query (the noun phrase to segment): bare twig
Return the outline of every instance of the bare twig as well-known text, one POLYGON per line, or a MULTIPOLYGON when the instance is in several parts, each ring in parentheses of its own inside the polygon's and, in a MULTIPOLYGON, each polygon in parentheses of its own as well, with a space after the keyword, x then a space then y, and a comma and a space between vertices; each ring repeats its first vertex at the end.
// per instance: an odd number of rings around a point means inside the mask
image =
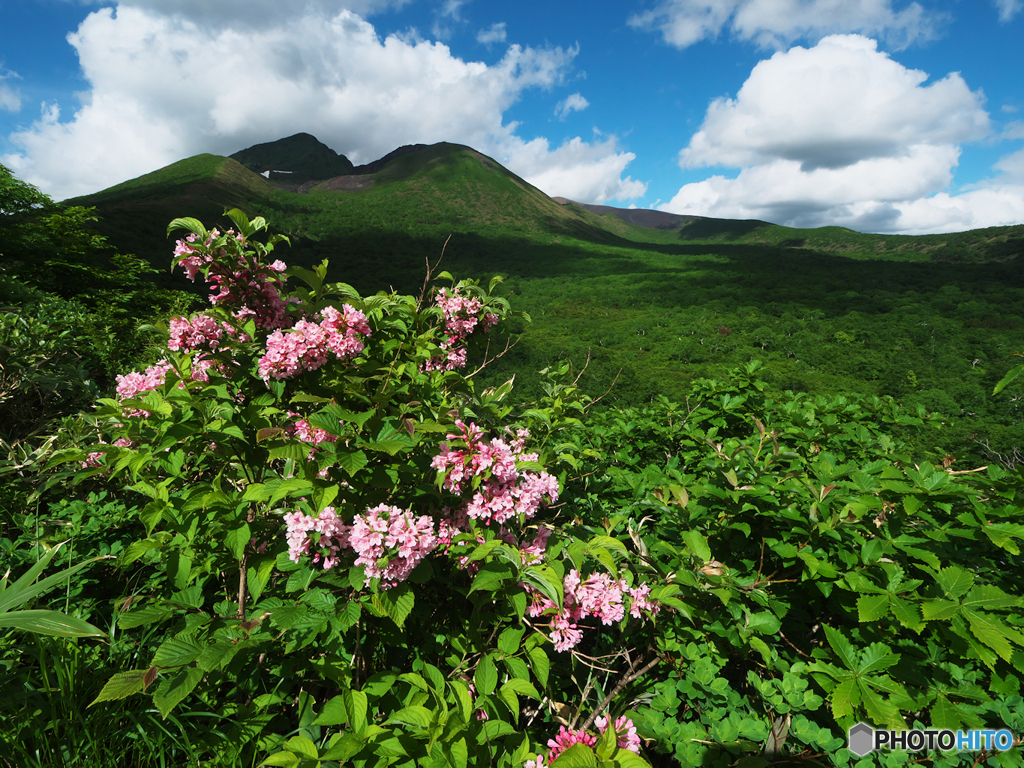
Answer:
POLYGON ((617 382, 618 379, 621 374, 623 369, 620 368, 616 375, 614 380, 605 393, 596 399, 589 403, 587 407, 591 407, 606 397, 611 391, 617 382))
POLYGON ((452 236, 450 233, 443 246, 441 254, 438 259, 432 267, 429 261, 429 257, 425 258, 427 270, 422 288, 418 298, 416 307, 418 312, 421 308, 429 286, 432 281, 434 273, 443 258, 446 247, 452 236))
POLYGON ((468 380, 484 369, 488 365, 506 354, 520 341, 519 337, 514 341, 509 337, 506 342, 505 349, 490 359, 487 358, 490 344, 489 338, 484 353, 484 361, 477 369, 465 376, 468 380))
POLYGON ((655 666, 661 661, 661 657, 655 654, 655 657, 639 669, 634 672, 632 662, 629 670, 595 710, 591 714, 583 724, 582 729, 587 730, 601 713, 605 710, 612 700, 629 684, 643 675, 655 666))

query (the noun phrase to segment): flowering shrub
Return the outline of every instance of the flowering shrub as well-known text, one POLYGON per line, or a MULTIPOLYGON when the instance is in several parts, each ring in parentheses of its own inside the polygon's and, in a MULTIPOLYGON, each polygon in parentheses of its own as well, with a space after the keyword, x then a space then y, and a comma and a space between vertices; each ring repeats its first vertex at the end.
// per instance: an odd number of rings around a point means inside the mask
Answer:
MULTIPOLYGON (((159 640, 147 667, 115 673, 97 701, 146 693, 164 716, 194 696, 238 723, 237 756, 271 765, 296 765, 308 758, 369 767, 394 754, 412 764, 522 766, 554 729, 543 702, 572 696, 572 674, 551 674, 586 660, 576 649, 622 656, 629 647, 621 633, 628 623, 643 636, 662 603, 672 604, 676 586, 644 584, 627 536, 579 525, 559 493, 574 452, 555 438, 583 409, 564 386, 559 397, 515 415, 506 400, 512 385, 479 392, 459 370, 511 312, 506 302, 471 281, 454 282, 426 306, 412 297, 385 294, 364 298, 344 283, 327 283, 327 262, 311 270, 269 260, 280 236, 261 240, 267 223, 231 211, 234 228, 222 234, 188 218, 172 221, 171 230, 188 230, 176 246, 174 264, 210 283, 210 308, 194 316, 170 320, 165 361, 119 380, 117 399, 102 401, 97 414, 104 446, 64 452, 56 461, 86 462, 74 480, 119 484, 147 498, 139 513, 140 537, 120 558, 121 567, 154 569, 152 587, 121 605, 121 629, 155 625, 159 640), (288 289, 293 277, 309 287, 288 289)), ((643 767, 623 720, 595 740, 579 736, 573 749, 595 749, 599 761, 643 767)), ((592 718, 629 702, 590 702, 592 718)))

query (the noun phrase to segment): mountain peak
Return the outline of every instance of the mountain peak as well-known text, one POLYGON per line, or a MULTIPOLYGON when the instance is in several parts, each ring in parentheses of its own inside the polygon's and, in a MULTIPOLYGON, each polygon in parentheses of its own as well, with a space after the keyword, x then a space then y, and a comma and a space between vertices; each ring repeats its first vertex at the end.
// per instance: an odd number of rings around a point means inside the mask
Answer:
POLYGON ((353 173, 353 164, 343 155, 337 153, 308 133, 300 133, 275 141, 254 145, 229 156, 257 174, 268 174, 270 179, 297 183, 326 179, 353 173))

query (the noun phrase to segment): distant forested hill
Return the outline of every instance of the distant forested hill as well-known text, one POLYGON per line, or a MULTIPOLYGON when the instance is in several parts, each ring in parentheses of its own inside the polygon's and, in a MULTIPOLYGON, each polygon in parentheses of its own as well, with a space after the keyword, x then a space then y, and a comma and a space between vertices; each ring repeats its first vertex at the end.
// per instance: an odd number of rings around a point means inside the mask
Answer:
MULTIPOLYGON (((331 279, 347 281, 365 294, 380 290, 417 291, 429 258, 460 277, 504 275, 512 306, 528 311, 534 320, 512 351, 481 374, 484 384, 500 382, 515 374, 518 388, 528 394, 538 386, 536 371, 561 360, 588 369, 580 383, 596 396, 611 388, 605 403, 641 402, 661 394, 676 398, 693 378, 714 376, 753 359, 764 361, 764 375, 773 389, 888 395, 937 413, 941 428, 922 437, 921 448, 981 461, 1024 445, 1019 390, 991 397, 992 388, 1013 363, 1012 353, 1024 347, 1023 225, 919 237, 863 234, 836 227, 800 231, 763 222, 684 217, 670 227, 664 219, 551 199, 491 159, 463 145, 439 144, 406 148, 374 164, 335 176, 326 153, 301 187, 267 179, 233 159, 203 154, 139 178, 73 202, 98 208, 101 232, 121 249, 141 255, 162 270, 161 286, 195 290, 186 280, 166 273, 172 248, 164 233, 169 219, 189 214, 212 224, 229 206, 264 216, 293 243, 280 254, 287 262, 309 265, 329 258, 331 279)), ((291 139, 277 142, 275 165, 286 165, 291 139)), ((296 164, 309 139, 294 137, 296 164)), ((257 147, 236 154, 251 161, 257 147)))

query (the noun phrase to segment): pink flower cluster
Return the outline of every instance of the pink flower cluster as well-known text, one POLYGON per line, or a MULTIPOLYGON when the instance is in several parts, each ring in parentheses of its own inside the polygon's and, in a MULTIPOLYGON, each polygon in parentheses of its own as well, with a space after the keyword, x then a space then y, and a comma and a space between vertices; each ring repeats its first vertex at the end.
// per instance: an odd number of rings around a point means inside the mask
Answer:
POLYGON ((481 482, 463 509, 467 517, 488 523, 492 520, 500 524, 519 515, 530 519, 545 502, 554 503, 558 497, 558 482, 553 476, 545 472, 520 471, 515 464, 522 461, 537 461, 537 455, 524 453, 523 448, 528 433, 523 432, 511 446, 501 439, 485 440, 482 432, 474 423, 468 424, 456 419, 456 425, 462 434, 449 434, 438 455, 432 461, 432 467, 445 474, 443 484, 445 489, 460 496, 471 487, 473 478, 480 478, 481 482), (456 443, 461 444, 461 448, 452 448, 456 443))
POLYGON ((259 374, 264 380, 289 378, 305 371, 314 371, 324 365, 332 354, 339 359, 348 359, 358 354, 364 347, 363 337, 370 335, 370 328, 363 313, 346 304, 340 312, 331 306, 319 312, 322 321, 318 324, 305 320, 298 321, 292 329, 286 331, 276 330, 267 338, 266 353, 260 360, 258 366, 259 374))
POLYGON ((366 515, 358 515, 354 518, 350 539, 351 546, 358 556, 354 564, 364 566, 367 586, 373 578, 381 579, 381 588, 387 589, 405 580, 418 563, 437 546, 433 520, 427 515, 414 518, 411 512, 387 505, 380 505, 366 511, 366 515), (382 566, 381 561, 386 557, 386 564, 382 566))
MULTIPOLYGON (((589 747, 595 747, 599 738, 581 729, 568 729, 563 724, 555 738, 548 740, 547 745, 549 749, 547 756, 539 755, 534 759, 526 762, 523 768, 545 768, 557 759, 563 752, 576 744, 582 744, 589 747)), ((640 740, 634 724, 630 718, 623 716, 617 719, 614 726, 619 748, 639 753, 640 745, 640 740)), ((602 716, 595 719, 595 724, 598 728, 600 734, 604 734, 608 727, 609 722, 607 717, 602 716)))
POLYGON ((550 622, 550 634, 555 650, 560 652, 573 648, 581 641, 583 634, 577 622, 589 617, 599 618, 605 626, 624 619, 626 607, 623 599, 627 596, 631 599, 630 615, 638 619, 644 612, 655 616, 661 607, 650 599, 650 587, 646 583, 630 589, 625 581, 616 580, 606 573, 597 572, 582 581, 577 570, 573 569, 563 579, 563 608, 559 613, 554 602, 528 587, 533 599, 527 611, 532 618, 555 610, 550 622))
MULTIPOLYGON (((214 228, 203 246, 197 246, 197 236, 192 234, 176 242, 175 256, 184 256, 180 263, 189 279, 193 281, 200 270, 206 265, 206 278, 210 286, 210 302, 215 305, 223 304, 232 308, 236 317, 243 320, 253 316, 257 326, 268 330, 284 328, 290 324, 286 314, 286 303, 281 294, 282 277, 278 276, 288 268, 278 259, 268 266, 253 267, 241 256, 234 271, 215 259, 207 250, 220 233, 214 228)), ((239 235, 235 239, 244 244, 244 239, 239 235)), ((222 248, 218 255, 223 258, 226 254, 222 248)))
POLYGON ((345 525, 337 515, 333 507, 327 507, 315 518, 298 511, 285 515, 286 533, 290 559, 296 562, 304 555, 313 554, 313 562, 322 562, 324 569, 331 569, 336 565, 343 550, 353 550, 356 555, 355 564, 364 566, 367 586, 373 578, 381 579, 381 588, 387 589, 405 580, 418 563, 438 546, 433 521, 429 516, 414 517, 411 512, 387 505, 380 505, 355 516, 351 525, 345 525))
POLYGON ((352 527, 344 524, 333 507, 327 506, 314 518, 297 511, 285 515, 286 533, 290 559, 296 563, 304 555, 312 553, 314 563, 321 562, 325 571, 333 568, 338 562, 342 550, 348 549, 352 527))
POLYGON ((478 298, 462 296, 455 288, 450 294, 446 288, 438 292, 435 301, 442 311, 446 336, 439 344, 445 354, 433 357, 424 364, 424 371, 438 370, 449 371, 464 368, 467 362, 467 349, 465 341, 478 327, 486 333, 500 320, 498 315, 487 311, 484 304, 478 298))
POLYGON ((116 391, 119 399, 134 399, 139 393, 154 390, 163 385, 167 374, 172 368, 165 360, 148 367, 143 373, 133 371, 126 375, 119 375, 115 378, 117 382, 116 391))
MULTIPOLYGON (((155 390, 165 383, 167 374, 172 370, 172 366, 165 359, 150 366, 143 373, 135 372, 117 376, 116 392, 120 400, 132 399, 147 391, 155 390)), ((229 377, 229 373, 218 360, 202 355, 196 355, 192 362, 191 377, 193 381, 208 382, 210 370, 229 377)), ((147 417, 149 412, 139 409, 133 409, 126 413, 129 417, 147 417)), ((183 387, 185 383, 179 382, 178 386, 183 387)))
POLYGON ((186 352, 201 348, 205 349, 216 350, 225 332, 231 332, 230 326, 204 314, 195 314, 189 320, 182 317, 173 317, 169 323, 170 337, 168 344, 168 348, 174 351, 181 351, 186 352))

